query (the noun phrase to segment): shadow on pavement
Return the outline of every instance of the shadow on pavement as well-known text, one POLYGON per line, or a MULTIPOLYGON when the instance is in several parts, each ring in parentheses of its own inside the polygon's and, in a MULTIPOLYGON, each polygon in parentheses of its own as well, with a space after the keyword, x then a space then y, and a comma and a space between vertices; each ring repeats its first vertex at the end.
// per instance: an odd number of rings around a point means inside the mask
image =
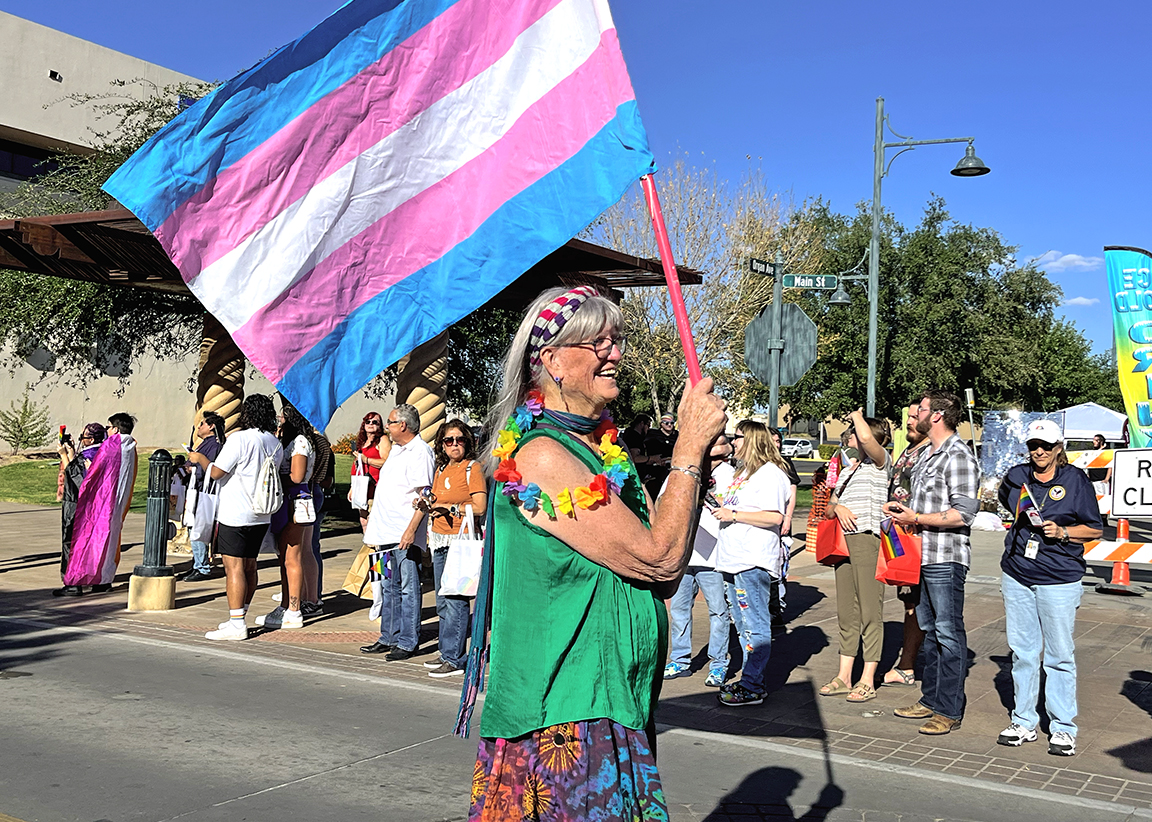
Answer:
POLYGON ((807 822, 823 822, 833 810, 844 803, 844 791, 832 781, 830 764, 827 771, 829 779, 816 801, 807 812, 797 817, 789 799, 804 778, 795 770, 777 766, 763 768, 751 774, 734 790, 722 798, 715 809, 704 818, 705 822, 726 822, 731 819, 768 819, 775 821, 803 820, 807 822))
MULTIPOLYGON (((1128 679, 1123 683, 1120 691, 1121 695, 1127 698, 1131 703, 1152 716, 1152 673, 1141 670, 1130 671, 1128 679)), ((1144 739, 1108 750, 1107 753, 1121 760, 1127 768, 1145 773, 1152 773, 1152 739, 1144 739)))

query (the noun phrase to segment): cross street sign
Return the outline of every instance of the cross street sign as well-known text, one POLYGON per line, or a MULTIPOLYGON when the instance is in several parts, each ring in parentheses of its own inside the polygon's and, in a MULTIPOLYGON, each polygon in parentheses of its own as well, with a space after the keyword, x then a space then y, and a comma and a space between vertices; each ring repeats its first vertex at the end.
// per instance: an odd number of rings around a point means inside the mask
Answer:
POLYGON ((772 266, 768 261, 756 258, 750 258, 750 269, 752 273, 765 275, 772 273, 772 266))
POLYGON ((807 275, 785 274, 783 278, 783 288, 801 288, 831 290, 836 288, 838 284, 838 275, 807 275))

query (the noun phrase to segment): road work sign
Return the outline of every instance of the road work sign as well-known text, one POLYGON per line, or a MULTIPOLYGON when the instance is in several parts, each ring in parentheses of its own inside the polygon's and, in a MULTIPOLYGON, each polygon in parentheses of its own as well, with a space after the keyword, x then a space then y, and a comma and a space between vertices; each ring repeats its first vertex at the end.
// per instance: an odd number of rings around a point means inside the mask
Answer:
POLYGON ((1152 520, 1152 448, 1116 450, 1113 459, 1113 494, 1112 517, 1146 520, 1152 520))

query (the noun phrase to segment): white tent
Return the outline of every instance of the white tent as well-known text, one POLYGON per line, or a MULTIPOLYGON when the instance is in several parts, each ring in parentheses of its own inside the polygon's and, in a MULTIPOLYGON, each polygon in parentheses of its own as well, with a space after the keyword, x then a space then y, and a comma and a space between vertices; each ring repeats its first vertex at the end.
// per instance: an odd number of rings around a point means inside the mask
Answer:
POLYGON ((1061 410, 1064 416, 1064 434, 1065 440, 1091 441, 1095 434, 1103 434, 1109 443, 1122 443, 1122 427, 1127 416, 1092 402, 1087 402, 1061 410))

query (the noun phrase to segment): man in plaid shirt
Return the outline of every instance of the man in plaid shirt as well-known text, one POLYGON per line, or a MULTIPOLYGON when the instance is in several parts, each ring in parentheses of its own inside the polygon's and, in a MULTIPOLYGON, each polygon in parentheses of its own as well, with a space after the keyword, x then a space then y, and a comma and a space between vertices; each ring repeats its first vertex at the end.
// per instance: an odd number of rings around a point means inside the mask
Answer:
POLYGON ((967 666, 967 644, 963 619, 964 585, 971 557, 970 526, 979 508, 977 497, 980 475, 975 456, 956 434, 962 407, 960 397, 945 390, 931 390, 919 401, 917 431, 929 437, 928 451, 917 461, 912 477, 912 495, 907 505, 893 501, 884 508, 900 525, 917 529, 922 538, 921 598, 916 617, 925 634, 923 647, 925 658, 921 700, 914 705, 894 711, 900 717, 929 720, 919 729, 922 734, 943 735, 960 726, 965 707, 964 682, 967 666))

